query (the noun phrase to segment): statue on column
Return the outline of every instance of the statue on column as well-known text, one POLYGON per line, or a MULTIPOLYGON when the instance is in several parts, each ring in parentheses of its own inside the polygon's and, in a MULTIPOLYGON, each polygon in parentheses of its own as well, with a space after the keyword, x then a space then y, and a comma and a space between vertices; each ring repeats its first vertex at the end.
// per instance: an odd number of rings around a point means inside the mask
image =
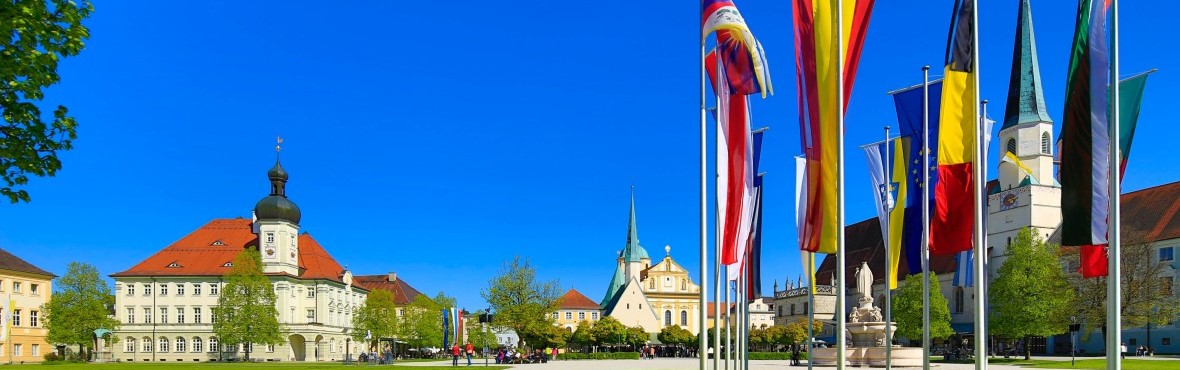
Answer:
POLYGON ((862 262, 862 265, 856 270, 857 288, 857 293, 863 298, 869 298, 871 301, 872 287, 874 277, 866 262, 862 262))

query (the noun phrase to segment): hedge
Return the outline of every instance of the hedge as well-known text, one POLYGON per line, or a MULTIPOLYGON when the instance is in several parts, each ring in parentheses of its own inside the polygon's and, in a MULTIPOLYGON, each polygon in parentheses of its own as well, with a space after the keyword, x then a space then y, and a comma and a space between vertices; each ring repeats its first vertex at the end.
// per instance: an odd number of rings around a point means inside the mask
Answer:
MULTIPOLYGON (((749 360, 790 360, 791 356, 791 352, 750 352, 748 355, 749 360)), ((801 359, 807 359, 808 355, 805 351, 799 354, 801 359)))
POLYGON ((595 360, 618 359, 639 359, 639 352, 600 352, 596 353, 560 353, 557 358, 560 360, 595 360))

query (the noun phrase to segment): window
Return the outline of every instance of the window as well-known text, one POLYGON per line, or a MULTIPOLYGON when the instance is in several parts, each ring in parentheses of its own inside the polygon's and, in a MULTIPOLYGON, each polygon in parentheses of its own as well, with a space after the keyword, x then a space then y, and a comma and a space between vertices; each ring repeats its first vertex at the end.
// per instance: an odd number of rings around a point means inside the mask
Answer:
MULTIPOLYGON (((194 323, 202 323, 201 318, 202 320, 201 313, 201 308, 197 307, 193 307, 193 317, 194 323)), ((196 343, 195 341, 194 344, 196 343)))
MULTIPOLYGON (((37 284, 30 284, 30 293, 33 295, 39 295, 39 285, 37 284)), ((34 346, 34 352, 36 352, 35 347, 36 349, 36 345, 32 345, 34 346)), ((35 353, 33 354, 36 355, 35 353)))
POLYGON ((638 308, 641 309, 642 309, 642 304, 638 304, 638 308))
POLYGON ((177 337, 175 341, 175 348, 176 352, 185 352, 186 350, 186 342, 184 338, 182 337, 177 337))
POLYGON ((686 279, 682 279, 681 282, 681 290, 687 290, 687 281, 686 279))
POLYGON ((252 343, 246 343, 241 346, 241 350, 245 352, 249 352, 253 353, 254 352, 252 348, 252 343))
POLYGON ((176 289, 176 295, 179 296, 183 296, 185 293, 185 285, 187 284, 182 283, 178 283, 176 289))
POLYGON ((1163 337, 1161 341, 1162 345, 1166 346, 1171 345, 1171 342, 1170 337, 1163 337))
POLYGON ((267 232, 266 235, 266 243, 269 244, 273 244, 275 240, 275 236, 273 232, 267 232))
POLYGON ((201 295, 201 284, 199 283, 195 283, 197 284, 193 284, 193 294, 194 296, 198 296, 201 295))
POLYGON ((335 339, 333 338, 329 340, 329 349, 330 353, 335 353, 337 348, 335 343, 335 339))
POLYGON ((569 311, 565 312, 565 319, 568 320, 572 319, 572 312, 567 312, 569 311))
POLYGON ((592 312, 592 320, 598 320, 598 312, 592 312))
POLYGON ((962 287, 955 287, 954 294, 954 309, 955 313, 964 313, 964 291, 962 287))
POLYGON ((129 296, 134 296, 135 286, 134 284, 127 284, 125 285, 126 289, 126 295, 129 296))
POLYGON ((125 342, 125 352, 135 352, 136 339, 132 338, 128 338, 125 342))
POLYGON ((1130 340, 1129 338, 1129 345, 1132 346, 1132 347, 1137 345, 1137 341, 1135 338, 1131 338, 1130 340))
POLYGON ((126 323, 129 324, 133 324, 134 322, 134 308, 127 308, 126 323))
POLYGON ((218 285, 214 284, 210 284, 210 295, 216 296, 217 294, 218 296, 218 285))
POLYGON ((151 285, 146 284, 145 283, 143 287, 144 294, 145 296, 149 296, 153 293, 151 293, 152 289, 151 285))
POLYGON ((160 309, 159 307, 160 316, 159 323, 164 324, 168 323, 168 309, 165 307, 161 307, 160 309))
POLYGON ((177 319, 176 323, 180 324, 184 324, 185 322, 185 314, 184 316, 185 309, 182 307, 177 307, 176 312, 177 310, 177 319))
POLYGON ((688 315, 686 310, 682 310, 680 316, 680 325, 685 326, 689 325, 688 324, 688 315))
POLYGON ((585 312, 579 312, 578 316, 579 320, 585 320, 586 316, 585 312))
POLYGON ((143 337, 141 341, 142 343, 142 352, 151 352, 152 350, 152 342, 150 338, 148 337, 143 337))
POLYGON ((777 311, 777 315, 780 316, 784 315, 782 313, 783 311, 781 306, 780 306, 777 311))
POLYGON ((1044 132, 1041 137, 1041 153, 1046 154, 1051 154, 1050 149, 1051 148, 1050 143, 1050 137, 1048 132, 1044 132))
POLYGON ((22 344, 14 344, 13 347, 13 355, 16 356, 21 356, 22 354, 22 344))
POLYGON ((669 309, 665 311, 664 320, 664 326, 668 326, 672 325, 672 313, 669 309))
POLYGON ((161 284, 159 290, 159 295, 164 296, 168 295, 168 284, 164 283, 166 284, 161 284))
POLYGON ((38 325, 38 311, 32 310, 30 312, 30 318, 29 322, 31 327, 37 327, 38 325))
POLYGON ((21 315, 21 310, 13 310, 12 313, 13 317, 12 318, 12 325, 15 326, 19 326, 21 325, 20 321, 21 315))
POLYGON ((311 288, 309 288, 307 292, 307 298, 315 298, 315 290, 311 288))
POLYGON ((1174 258, 1174 247, 1165 247, 1159 249, 1159 261, 1172 261, 1174 258))
POLYGON ((627 309, 631 308, 629 307, 629 303, 626 304, 626 309, 627 309))
POLYGON ((169 340, 166 338, 162 337, 159 339, 159 343, 158 352, 168 352, 169 350, 169 340))
POLYGON ((396 315, 399 317, 404 316, 404 309, 402 308, 398 308, 396 311, 396 315))
POLYGON ((144 318, 144 324, 148 324, 152 323, 152 312, 151 308, 143 308, 144 318))
POLYGON ((313 309, 307 309, 306 312, 306 317, 309 323, 311 322, 315 322, 315 310, 313 309))
POLYGON ((19 282, 13 282, 13 292, 16 293, 21 293, 21 283, 19 282))
POLYGON ((795 312, 796 304, 792 303, 790 306, 790 315, 795 315, 795 312))
POLYGON ((208 342, 209 342, 208 352, 216 352, 220 351, 220 346, 217 337, 210 337, 208 342))
POLYGON ((1015 139, 1008 139, 1006 147, 1006 151, 1013 154, 1013 155, 1017 154, 1017 145, 1015 139))
POLYGON ((803 315, 808 313, 808 303, 806 302, 804 302, 802 306, 803 315))
MULTIPOLYGON (((269 353, 273 353, 275 350, 275 345, 273 344, 268 344, 267 347, 267 352, 269 353)), ((334 349, 333 352, 335 352, 334 349)), ((334 339, 333 340, 334 342, 334 339)))
POLYGON ((193 337, 192 340, 192 352, 198 352, 196 353, 202 352, 202 341, 200 337, 193 337))

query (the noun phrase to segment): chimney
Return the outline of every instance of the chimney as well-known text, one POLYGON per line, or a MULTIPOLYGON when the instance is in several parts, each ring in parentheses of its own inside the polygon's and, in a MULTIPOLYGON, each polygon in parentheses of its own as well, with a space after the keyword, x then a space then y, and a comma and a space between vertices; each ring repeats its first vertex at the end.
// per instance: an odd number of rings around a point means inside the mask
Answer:
POLYGON ((393 282, 397 281, 397 276, 396 272, 389 272, 388 275, 388 280, 389 282, 393 282))

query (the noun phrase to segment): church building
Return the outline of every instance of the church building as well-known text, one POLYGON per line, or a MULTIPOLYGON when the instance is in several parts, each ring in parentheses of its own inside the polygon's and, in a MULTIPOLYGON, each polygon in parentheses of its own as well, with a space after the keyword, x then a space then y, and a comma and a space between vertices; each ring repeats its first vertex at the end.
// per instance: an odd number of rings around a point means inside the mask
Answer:
POLYGON ((634 196, 632 195, 626 244, 616 260, 616 268, 601 304, 603 315, 614 318, 626 326, 640 326, 650 333, 656 333, 666 326, 676 325, 695 334, 700 330, 697 326, 700 303, 699 299, 700 287, 692 281, 687 269, 675 262, 670 255, 671 246, 664 246, 665 256, 654 265, 646 249, 639 243, 634 196))
POLYGON ((275 306, 281 328, 287 335, 283 344, 252 346, 250 358, 265 361, 336 361, 344 359, 346 353, 356 354, 361 345, 350 340, 353 312, 366 298, 368 289, 353 284, 353 274, 339 264, 311 235, 299 231, 301 215, 299 207, 284 194, 288 174, 277 160, 267 174, 270 181, 270 193, 256 203, 253 220, 240 218, 214 219, 128 269, 111 275, 115 282, 114 315, 122 323, 115 335, 120 338, 120 347, 112 350, 114 360, 128 362, 153 361, 184 362, 227 361, 241 358, 247 344, 231 345, 220 343, 213 331, 213 309, 218 306, 218 298, 225 285, 223 278, 231 269, 238 254, 247 248, 259 250, 264 274, 270 279, 276 294, 275 306))

